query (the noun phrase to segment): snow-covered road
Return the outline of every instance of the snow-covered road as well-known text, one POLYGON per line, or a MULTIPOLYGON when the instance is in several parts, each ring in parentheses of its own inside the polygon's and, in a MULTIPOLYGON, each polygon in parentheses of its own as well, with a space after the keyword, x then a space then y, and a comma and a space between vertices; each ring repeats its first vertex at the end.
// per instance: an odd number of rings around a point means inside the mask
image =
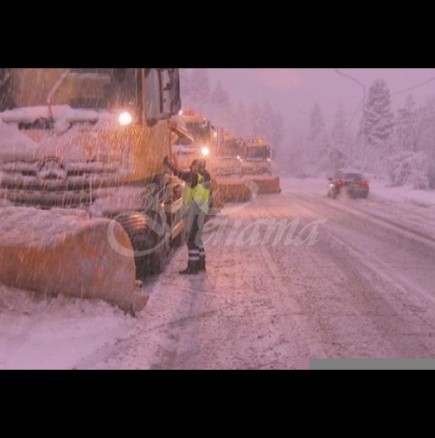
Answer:
POLYGON ((177 272, 184 262, 186 255, 182 249, 151 289, 149 303, 131 334, 115 348, 108 347, 79 365, 83 367, 133 368, 234 369, 288 369, 307 368, 312 358, 429 358, 435 356, 435 233, 434 208, 420 203, 409 205, 379 197, 375 194, 366 200, 326 199, 323 185, 304 187, 303 182, 296 184, 284 181, 283 194, 263 196, 244 206, 232 206, 211 233, 207 235, 208 272, 195 277, 179 276, 177 272))
POLYGON ((261 196, 248 204, 228 206, 223 215, 208 223, 205 239, 207 254, 207 273, 194 276, 180 276, 177 271, 184 266, 187 256, 185 248, 179 249, 161 275, 144 286, 150 297, 148 305, 135 320, 99 302, 97 314, 90 303, 51 300, 44 314, 44 304, 26 305, 26 314, 20 313, 19 304, 10 300, 0 316, 0 367, 6 368, 155 369, 307 369, 310 359, 331 358, 434 358, 435 352, 435 202, 413 198, 387 198, 382 190, 375 187, 367 200, 327 199, 325 184, 321 181, 282 179, 282 194, 261 196), (57 355, 42 357, 35 345, 36 340, 49 346, 49 329, 56 332, 57 355), (21 322, 21 334, 13 337, 5 322, 14 327, 12 314, 21 322), (68 359, 61 361, 62 349, 60 339, 62 332, 68 359), (69 320, 63 326, 55 315, 65 315, 67 308, 69 320), (46 333, 38 338, 38 325, 31 322, 35 317, 46 333), (87 328, 77 334, 81 324, 87 328), (27 330, 22 330, 25 319, 27 330))

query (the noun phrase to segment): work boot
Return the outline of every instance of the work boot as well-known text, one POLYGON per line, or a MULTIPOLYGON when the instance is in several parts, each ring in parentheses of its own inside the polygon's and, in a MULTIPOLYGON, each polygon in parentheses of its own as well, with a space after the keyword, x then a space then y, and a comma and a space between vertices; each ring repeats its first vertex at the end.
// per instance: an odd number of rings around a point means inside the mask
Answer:
POLYGON ((199 271, 204 271, 205 273, 206 269, 205 256, 200 256, 199 265, 199 271))
POLYGON ((189 260, 188 263, 187 267, 183 270, 178 272, 180 273, 178 274, 186 274, 190 275, 193 274, 197 274, 199 269, 199 261, 193 261, 189 260))

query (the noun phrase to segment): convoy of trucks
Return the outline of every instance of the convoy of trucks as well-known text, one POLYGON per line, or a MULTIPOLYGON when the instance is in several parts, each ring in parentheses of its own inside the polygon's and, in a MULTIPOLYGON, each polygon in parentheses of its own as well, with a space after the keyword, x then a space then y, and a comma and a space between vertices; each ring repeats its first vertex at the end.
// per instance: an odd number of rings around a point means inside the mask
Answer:
MULTIPOLYGON (((162 163, 165 156, 175 157, 179 167, 187 168, 193 158, 206 158, 211 172, 217 172, 214 184, 215 200, 221 195, 221 208, 224 201, 250 199, 245 178, 252 182, 259 175, 271 179, 270 146, 260 143, 254 145, 238 138, 232 150, 225 142, 220 146, 218 129, 204 116, 191 110, 181 110, 178 69, 86 69, 17 68, 0 70, 0 282, 48 295, 63 294, 85 298, 102 298, 128 311, 136 312, 146 305, 147 297, 141 296, 137 280, 160 271, 167 261, 171 248, 181 243, 185 224, 181 208, 183 183, 165 172, 162 163), (243 191, 244 196, 232 196, 243 191)), ((273 176, 275 182, 271 192, 279 192, 279 180, 273 176)))

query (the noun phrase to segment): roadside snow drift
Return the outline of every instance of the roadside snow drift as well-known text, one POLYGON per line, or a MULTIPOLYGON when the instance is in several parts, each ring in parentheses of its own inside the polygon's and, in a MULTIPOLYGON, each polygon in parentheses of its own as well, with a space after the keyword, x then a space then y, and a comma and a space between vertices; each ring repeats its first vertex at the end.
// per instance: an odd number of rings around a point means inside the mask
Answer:
POLYGON ((112 233, 112 240, 125 249, 133 251, 127 234, 120 225, 107 219, 90 219, 86 212, 57 210, 48 212, 26 207, 7 207, 0 210, 0 283, 48 295, 62 294, 75 297, 103 299, 127 311, 135 312, 141 310, 146 304, 148 298, 135 290, 135 265, 133 257, 122 255, 111 247, 109 232, 112 233))

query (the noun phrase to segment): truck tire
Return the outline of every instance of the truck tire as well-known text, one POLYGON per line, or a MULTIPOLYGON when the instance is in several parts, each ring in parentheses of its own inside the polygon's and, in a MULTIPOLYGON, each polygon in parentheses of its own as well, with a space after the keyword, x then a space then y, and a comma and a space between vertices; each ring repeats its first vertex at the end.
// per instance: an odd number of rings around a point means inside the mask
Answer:
POLYGON ((150 275, 153 271, 152 260, 152 252, 148 252, 158 243, 155 240, 155 235, 148 225, 148 217, 145 213, 137 212, 130 212, 116 216, 116 221, 121 224, 128 235, 135 253, 136 278, 142 279, 150 275))

